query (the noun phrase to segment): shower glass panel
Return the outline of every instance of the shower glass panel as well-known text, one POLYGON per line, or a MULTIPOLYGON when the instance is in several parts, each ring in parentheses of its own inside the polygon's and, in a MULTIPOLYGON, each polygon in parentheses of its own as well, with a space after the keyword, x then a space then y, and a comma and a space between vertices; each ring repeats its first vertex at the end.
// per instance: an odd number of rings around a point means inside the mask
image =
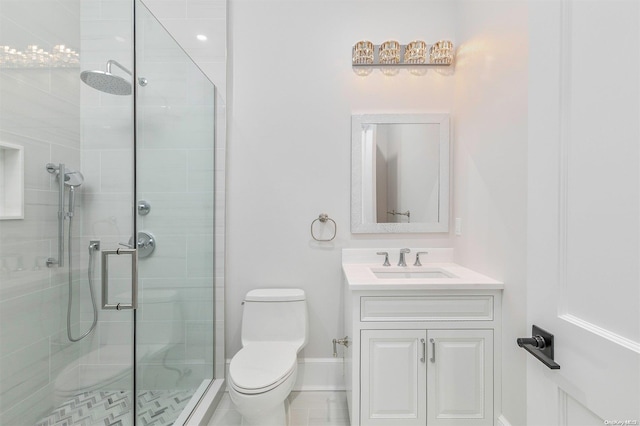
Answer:
MULTIPOLYGON (((0 160, 0 203, 10 205, 4 185, 14 193, 24 193, 23 217, 6 217, 0 220, 0 425, 55 424, 56 420, 70 424, 95 423, 109 415, 125 424, 133 424, 133 310, 100 311, 94 326, 94 302, 99 303, 100 252, 119 247, 134 231, 133 198, 133 96, 117 96, 100 92, 83 84, 80 75, 82 70, 104 70, 107 59, 114 59, 131 68, 133 64, 133 6, 109 9, 96 0, 0 0, 0 144, 8 148, 0 160), (25 163, 16 174, 15 152, 18 146, 25 163)), ((114 299, 131 286, 131 268, 113 261, 111 293, 114 299)))
POLYGON ((184 419, 213 377, 213 146, 214 88, 141 2, 101 0, 0 0, 0 212, 13 212, 0 215, 0 425, 111 424, 169 424, 184 419), (108 301, 101 300, 101 276, 108 271, 108 301), (134 272, 137 268, 137 309, 126 309, 134 303, 134 272), (140 255, 133 268, 131 253, 140 255))
MULTIPOLYGON (((139 260, 140 306, 136 316, 137 390, 140 408, 148 401, 161 401, 167 423, 173 422, 194 394, 200 395, 213 377, 213 275, 214 127, 214 86, 142 3, 136 1, 136 71, 139 80, 137 106, 138 137, 137 142, 137 200, 149 206, 148 213, 143 207, 137 216, 137 231, 147 233, 155 240, 155 250, 146 258, 141 250, 139 260)), ((158 409, 149 404, 150 411, 141 408, 138 412, 139 424, 147 424, 158 409)))

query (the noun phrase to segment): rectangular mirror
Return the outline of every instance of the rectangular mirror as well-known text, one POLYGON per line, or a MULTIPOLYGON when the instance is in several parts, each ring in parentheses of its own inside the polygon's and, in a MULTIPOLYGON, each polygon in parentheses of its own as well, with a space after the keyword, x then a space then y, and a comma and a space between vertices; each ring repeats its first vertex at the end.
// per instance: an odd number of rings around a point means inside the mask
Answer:
POLYGON ((352 116, 352 176, 351 229, 352 233, 400 233, 447 232, 449 211, 449 114, 374 114, 352 116))

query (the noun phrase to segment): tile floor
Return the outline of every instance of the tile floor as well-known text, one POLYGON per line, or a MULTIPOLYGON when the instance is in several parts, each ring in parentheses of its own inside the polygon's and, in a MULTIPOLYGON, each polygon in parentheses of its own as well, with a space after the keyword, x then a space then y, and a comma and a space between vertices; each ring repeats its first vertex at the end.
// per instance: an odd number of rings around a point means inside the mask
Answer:
MULTIPOLYGON (((35 425, 38 426, 90 426, 94 425, 109 426, 130 426, 133 422, 131 411, 132 407, 131 398, 131 392, 123 391, 93 391, 80 394, 66 401, 35 425)), ((182 411, 189 401, 195 390, 156 391, 141 391, 138 395, 137 403, 138 409, 138 423, 148 426, 158 426, 172 424, 182 411)))
MULTIPOLYGON (((290 405, 291 422, 290 426, 350 426, 345 392, 333 391, 316 392, 306 391, 304 392, 292 392, 288 398, 290 405)), ((234 408, 229 396, 225 393, 208 426, 242 426, 242 417, 234 408)))

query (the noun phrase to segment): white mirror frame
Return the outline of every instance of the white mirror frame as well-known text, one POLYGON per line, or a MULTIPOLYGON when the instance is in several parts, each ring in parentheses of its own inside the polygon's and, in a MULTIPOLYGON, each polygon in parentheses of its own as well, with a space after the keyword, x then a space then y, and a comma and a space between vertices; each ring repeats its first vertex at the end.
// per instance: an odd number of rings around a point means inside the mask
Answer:
POLYGON ((351 188, 351 233, 424 233, 449 232, 449 211, 450 133, 449 114, 366 114, 352 116, 352 134, 351 143, 352 147, 351 166, 352 173, 351 188), (407 223, 374 223, 365 220, 365 212, 363 208, 366 204, 364 200, 367 190, 363 184, 364 164, 364 147, 362 135, 362 129, 364 124, 440 124, 439 159, 439 198, 438 214, 439 220, 435 222, 407 223))

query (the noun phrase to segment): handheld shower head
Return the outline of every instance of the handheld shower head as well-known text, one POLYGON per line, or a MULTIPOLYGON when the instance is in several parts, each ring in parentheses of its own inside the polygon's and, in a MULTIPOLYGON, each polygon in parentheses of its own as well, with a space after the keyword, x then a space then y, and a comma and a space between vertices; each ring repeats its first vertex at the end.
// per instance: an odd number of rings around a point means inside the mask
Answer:
POLYGON ((84 182, 84 178, 81 172, 71 170, 66 172, 64 176, 65 185, 69 187, 69 196, 68 213, 73 216, 75 204, 75 189, 80 186, 84 182))
POLYGON ((84 177, 81 172, 77 171, 70 170, 65 173, 64 182, 65 180, 65 185, 69 186, 73 188, 80 186, 84 181, 84 177))

